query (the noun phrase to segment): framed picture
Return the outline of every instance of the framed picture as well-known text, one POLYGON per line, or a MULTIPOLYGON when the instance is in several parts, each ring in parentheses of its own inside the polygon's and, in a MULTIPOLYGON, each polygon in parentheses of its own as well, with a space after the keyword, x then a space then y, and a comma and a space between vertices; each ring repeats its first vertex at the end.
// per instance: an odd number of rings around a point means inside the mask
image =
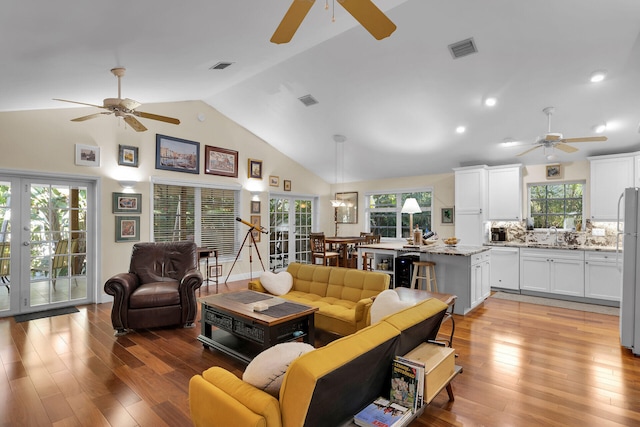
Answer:
POLYGON ((100 167, 100 147, 95 146, 91 146, 76 144, 75 147, 75 165, 83 166, 100 167))
POLYGON ((115 191, 112 195, 112 213, 141 213, 141 194, 137 193, 117 193, 115 191))
POLYGON ((221 277, 222 275, 222 265, 212 265, 210 266, 209 267, 209 272, 208 276, 209 278, 214 277, 221 277))
POLYGON ((156 134, 156 169, 160 169, 197 174, 199 174, 199 165, 200 143, 177 138, 156 134))
POLYGON ((205 173, 208 174, 232 177, 238 177, 238 153, 237 151, 205 145, 205 173))
POLYGON ((343 193, 336 193, 336 200, 342 201, 341 202, 340 206, 336 207, 336 222, 343 224, 356 224, 358 221, 357 215, 358 201, 358 192, 345 192, 343 193))
POLYGON ((259 230, 261 226, 261 219, 260 215, 251 215, 250 219, 252 224, 256 226, 257 229, 254 229, 252 232, 253 238, 256 243, 260 242, 261 234, 260 230, 259 230))
POLYGON ((138 147, 132 146, 123 145, 119 145, 118 165, 128 166, 133 167, 138 167, 138 147))
POLYGON ((441 211, 441 223, 444 224, 453 224, 454 222, 454 208, 442 208, 441 211))
POLYGON ((284 180, 284 191, 291 191, 291 180, 284 180))
POLYGON ((279 185, 279 177, 277 176, 269 176, 269 185, 274 187, 278 187, 279 185))
POLYGON ((249 178, 253 178, 262 179, 262 160, 248 159, 248 172, 249 178))
POLYGON ((260 202, 261 201, 251 201, 251 214, 260 214, 261 209, 260 202))
POLYGON ((562 177, 562 173, 561 166, 560 164, 549 164, 551 165, 546 165, 546 178, 549 179, 559 179, 562 177))
POLYGON ((115 224, 116 233, 115 231, 115 242, 140 241, 139 227, 140 228, 140 216, 116 216, 115 219, 116 223, 115 224))

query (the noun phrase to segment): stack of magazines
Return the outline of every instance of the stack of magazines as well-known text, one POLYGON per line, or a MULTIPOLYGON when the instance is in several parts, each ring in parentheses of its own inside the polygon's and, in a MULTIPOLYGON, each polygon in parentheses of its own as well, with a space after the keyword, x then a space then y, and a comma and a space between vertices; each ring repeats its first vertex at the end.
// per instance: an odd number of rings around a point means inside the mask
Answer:
POLYGON ((354 423, 359 426, 364 427, 396 427, 401 425, 412 416, 412 410, 399 404, 390 401, 380 397, 364 409, 354 416, 354 423))

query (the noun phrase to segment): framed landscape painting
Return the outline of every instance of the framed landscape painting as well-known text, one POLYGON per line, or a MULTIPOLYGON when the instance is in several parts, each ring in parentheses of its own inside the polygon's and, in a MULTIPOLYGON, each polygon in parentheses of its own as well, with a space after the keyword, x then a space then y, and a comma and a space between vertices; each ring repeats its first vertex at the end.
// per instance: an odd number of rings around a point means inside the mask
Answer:
POLYGON ((197 174, 199 174, 199 165, 200 143, 158 134, 156 136, 156 169, 160 169, 197 174))
POLYGON ((123 145, 119 145, 119 149, 118 164, 123 166, 138 167, 138 147, 132 146, 123 145))
POLYGON ((207 174, 234 177, 238 177, 238 152, 236 151, 222 148, 209 146, 205 145, 205 173, 207 174))
POLYGON ((81 166, 85 166, 100 167, 100 147, 84 145, 80 144, 75 144, 75 164, 81 166))

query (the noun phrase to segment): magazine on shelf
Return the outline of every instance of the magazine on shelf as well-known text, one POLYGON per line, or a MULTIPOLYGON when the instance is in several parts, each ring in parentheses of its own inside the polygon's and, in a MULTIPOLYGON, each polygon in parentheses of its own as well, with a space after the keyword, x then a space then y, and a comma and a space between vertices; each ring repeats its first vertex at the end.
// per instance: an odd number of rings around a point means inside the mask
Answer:
POLYGON ((412 411, 408 408, 379 396, 376 400, 354 416, 354 423, 359 426, 364 427, 396 427, 402 425, 402 423, 411 417, 412 411))
POLYGON ((420 377, 418 367, 412 363, 408 363, 397 358, 392 361, 390 396, 390 401, 409 408, 414 412, 417 411, 419 398, 419 385, 420 377))
POLYGON ((423 405, 424 397, 425 368, 425 364, 423 362, 406 358, 401 356, 396 356, 396 360, 401 362, 416 367, 416 375, 418 379, 417 392, 416 406, 414 411, 419 408, 423 405))

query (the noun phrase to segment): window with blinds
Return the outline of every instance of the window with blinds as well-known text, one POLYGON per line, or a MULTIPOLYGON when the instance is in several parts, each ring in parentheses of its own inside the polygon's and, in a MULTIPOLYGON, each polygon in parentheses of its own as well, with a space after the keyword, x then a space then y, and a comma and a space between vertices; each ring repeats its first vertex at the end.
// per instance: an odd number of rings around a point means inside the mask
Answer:
POLYGON ((163 184, 155 183, 154 188, 153 213, 153 231, 154 241, 159 242, 187 240, 194 241, 200 247, 216 248, 219 252, 219 257, 234 256, 236 251, 236 227, 235 222, 239 190, 179 185, 163 184))

